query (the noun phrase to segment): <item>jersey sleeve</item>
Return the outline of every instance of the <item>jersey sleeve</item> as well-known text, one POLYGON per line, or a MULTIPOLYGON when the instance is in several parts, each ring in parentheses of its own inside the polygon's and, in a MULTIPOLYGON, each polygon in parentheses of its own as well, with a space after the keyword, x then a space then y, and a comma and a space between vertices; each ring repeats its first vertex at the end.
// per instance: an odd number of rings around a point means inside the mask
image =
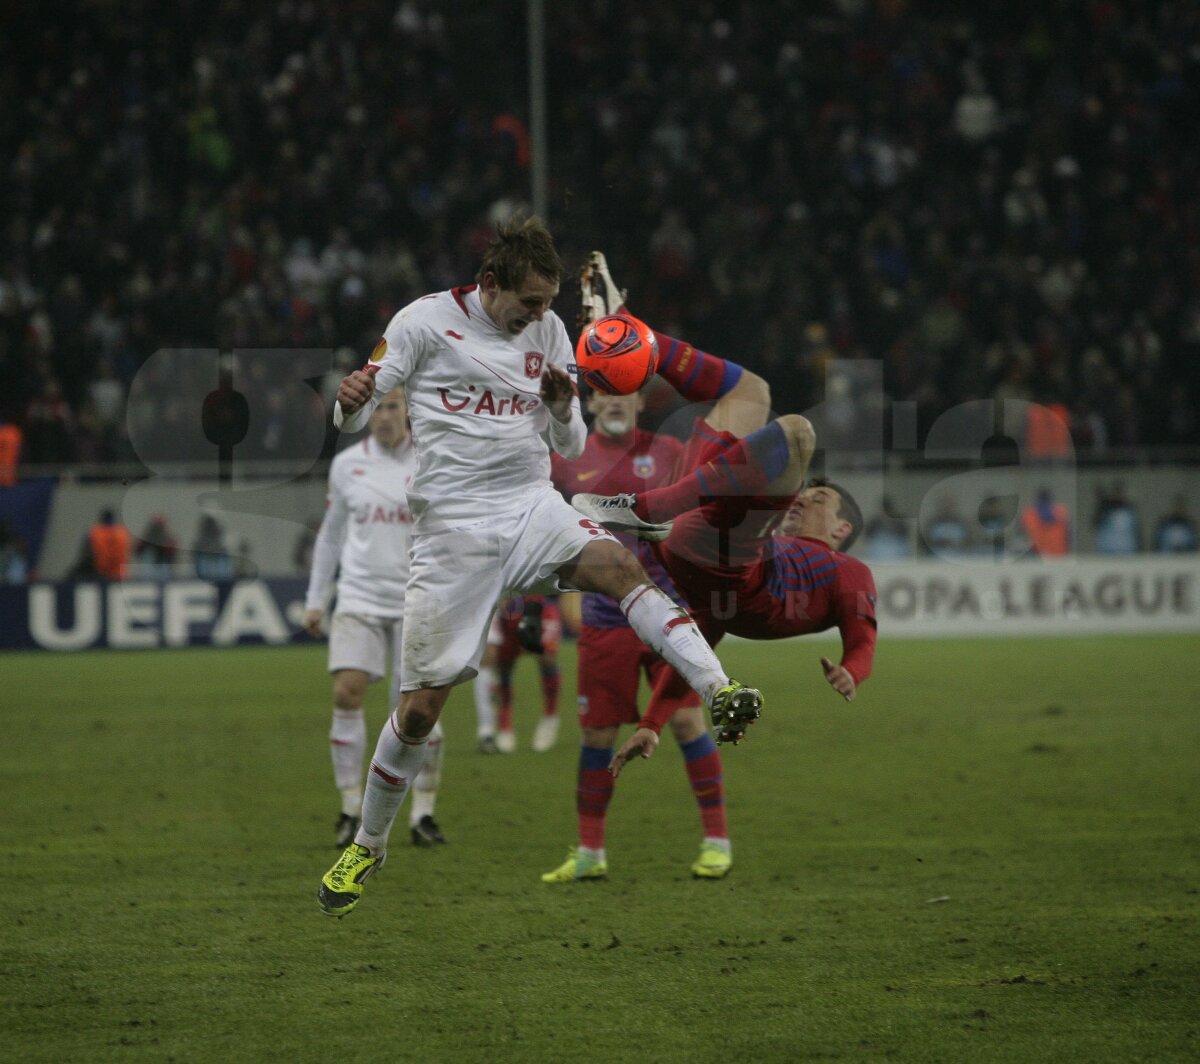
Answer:
POLYGON ((350 508, 345 496, 339 487, 341 465, 335 461, 330 470, 326 513, 323 519, 314 544, 312 561, 305 601, 305 609, 324 609, 336 574, 345 537, 350 508))
POLYGON ((587 429, 583 419, 578 390, 577 368, 572 348, 563 323, 555 315, 547 357, 551 364, 565 371, 572 381, 573 395, 570 404, 570 415, 567 421, 561 422, 548 413, 548 438, 553 451, 569 459, 579 458, 586 443, 587 429))
POLYGON ((388 393, 405 382, 416 366, 423 345, 421 341, 424 331, 409 306, 394 316, 363 369, 374 376, 374 390, 367 404, 350 414, 345 414, 339 402, 334 405, 334 425, 342 431, 357 431, 364 427, 373 411, 388 393))
POLYGON ((843 644, 841 665, 849 672, 857 685, 861 685, 871 674, 877 637, 876 604, 876 588, 870 569, 856 559, 851 559, 852 564, 846 565, 839 581, 839 602, 838 625, 843 644))

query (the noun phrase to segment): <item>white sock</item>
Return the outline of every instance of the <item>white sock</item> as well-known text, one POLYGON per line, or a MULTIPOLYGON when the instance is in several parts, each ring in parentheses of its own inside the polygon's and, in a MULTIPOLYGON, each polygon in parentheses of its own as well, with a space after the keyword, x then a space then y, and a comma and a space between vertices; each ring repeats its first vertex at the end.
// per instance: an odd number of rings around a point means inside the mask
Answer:
POLYGON ((342 796, 342 812, 353 817, 359 816, 362 802, 362 774, 367 738, 364 711, 360 709, 344 709, 334 706, 329 738, 335 784, 342 796))
POLYGON ((376 857, 386 851, 389 833, 412 780, 419 773, 425 754, 427 738, 416 739, 400 734, 396 712, 392 711, 382 729, 367 773, 362 812, 362 824, 355 838, 356 843, 368 847, 376 857))
POLYGON ((731 842, 729 838, 722 838, 706 836, 703 839, 703 844, 712 846, 720 849, 726 853, 731 855, 731 842))
POLYGON ((425 816, 433 816, 440 779, 440 772, 444 749, 442 728, 438 720, 427 740, 425 759, 419 772, 413 781, 409 820, 410 826, 415 826, 425 816))
POLYGON ((493 667, 479 666, 473 689, 477 719, 477 736, 481 737, 494 735, 496 731, 496 717, 495 692, 498 682, 497 672, 493 667))
POLYGON ((727 684, 729 680, 715 654, 689 616, 655 585, 647 583, 636 588, 620 602, 620 607, 641 640, 668 662, 707 703, 715 690, 727 684))

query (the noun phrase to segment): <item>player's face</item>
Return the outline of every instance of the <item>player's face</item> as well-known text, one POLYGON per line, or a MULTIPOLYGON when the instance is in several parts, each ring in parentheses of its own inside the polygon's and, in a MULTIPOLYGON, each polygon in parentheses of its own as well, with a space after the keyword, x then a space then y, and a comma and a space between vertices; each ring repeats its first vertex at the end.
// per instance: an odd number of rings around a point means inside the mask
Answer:
POLYGON ((612 396, 594 392, 588 398, 588 409, 594 419, 593 423, 595 431, 605 436, 616 437, 627 435, 636 427, 638 416, 644 405, 640 393, 623 396, 612 396))
POLYGON ((557 282, 530 271, 515 289, 504 289, 500 287, 494 274, 490 272, 484 274, 481 286, 481 301, 485 310, 500 330, 510 336, 517 336, 532 322, 541 321, 559 290, 557 282))
POLYGON ((371 434, 382 446, 392 448, 403 442, 409 436, 408 423, 408 410, 405 394, 402 388, 397 388, 386 395, 372 414, 369 423, 371 434))
POLYGON ((780 535, 818 539, 835 548, 849 535, 852 526, 849 521, 837 515, 842 503, 838 492, 828 487, 816 486, 801 491, 796 497, 777 530, 780 535))

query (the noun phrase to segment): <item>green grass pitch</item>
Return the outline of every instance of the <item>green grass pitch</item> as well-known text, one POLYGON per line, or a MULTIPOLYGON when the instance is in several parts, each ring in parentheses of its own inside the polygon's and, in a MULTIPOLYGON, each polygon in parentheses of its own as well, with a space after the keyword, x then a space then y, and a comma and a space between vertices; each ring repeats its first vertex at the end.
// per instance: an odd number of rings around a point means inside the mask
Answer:
MULTIPOLYGON (((530 662, 517 671, 523 748, 510 758, 477 755, 469 690, 459 688, 445 713, 449 744, 437 815, 451 842, 435 852, 412 849, 402 821, 388 863, 353 914, 338 922, 318 913, 314 888, 335 855, 330 833, 336 810, 326 743, 329 691, 323 647, 1 656, 4 908, 0 953, 1 1058, 25 1061, 713 1062, 816 1061, 1193 1061, 1200 1058, 1200 657, 1194 637, 882 642, 874 677, 850 706, 823 685, 817 643, 725 645, 721 652, 732 673, 765 689, 767 710, 745 744, 723 753, 736 865, 726 881, 693 882, 687 871, 699 843, 699 822, 672 740, 621 778, 608 825, 609 880, 561 888, 538 882, 574 840, 573 645, 564 648, 564 728, 558 748, 540 756, 528 750, 538 692, 530 662)), ((377 687, 368 713, 372 743, 385 709, 377 687)))

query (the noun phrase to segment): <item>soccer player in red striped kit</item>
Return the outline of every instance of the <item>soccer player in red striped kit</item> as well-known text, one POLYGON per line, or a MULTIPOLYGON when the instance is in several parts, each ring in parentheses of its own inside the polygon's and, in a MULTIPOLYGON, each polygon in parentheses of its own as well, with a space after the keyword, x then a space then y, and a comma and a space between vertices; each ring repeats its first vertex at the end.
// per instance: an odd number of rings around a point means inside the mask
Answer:
MULTIPOLYGON (((576 791, 578 842, 561 865, 541 877, 544 883, 558 883, 603 878, 607 873, 605 841, 606 816, 616 780, 609 770, 620 725, 639 722, 638 687, 643 673, 653 688, 670 667, 639 640, 615 602, 602 594, 586 593, 582 601, 582 622, 578 642, 578 693, 582 736, 576 791)), ((683 449, 679 441, 667 435, 655 435, 636 426, 643 403, 641 395, 611 396, 593 392, 586 401, 593 425, 582 455, 572 460, 552 455, 552 482, 568 499, 582 489, 605 494, 632 493, 669 482, 683 449)), ((732 865, 719 749, 707 729, 699 697, 684 685, 659 699, 657 707, 678 743, 701 820, 703 835, 699 855, 690 868, 697 878, 722 878, 732 865)), ((634 552, 660 587, 683 605, 648 544, 627 533, 618 536, 634 552)))
MULTIPOLYGON (((806 481, 816 439, 810 422, 798 414, 770 419, 770 392, 765 381, 740 366, 658 332, 658 373, 691 402, 714 404, 695 423, 670 484, 606 495, 591 493, 574 496, 574 507, 613 530, 628 531, 654 542, 654 551, 707 639, 715 644, 726 632, 752 639, 780 639, 838 627, 843 643, 841 661, 820 658, 827 683, 849 702, 871 671, 876 640, 875 587, 869 567, 846 553, 863 528, 862 512, 844 487, 824 480, 806 481)), ((634 735, 617 752, 610 767, 616 776, 631 756, 650 757, 673 695, 683 689, 669 671, 656 687, 653 700, 634 735)), ((593 253, 582 275, 584 314, 591 318, 624 311, 624 296, 613 283, 602 254, 593 253)), ((718 737, 738 739, 737 730, 724 729, 714 715, 718 737)))

